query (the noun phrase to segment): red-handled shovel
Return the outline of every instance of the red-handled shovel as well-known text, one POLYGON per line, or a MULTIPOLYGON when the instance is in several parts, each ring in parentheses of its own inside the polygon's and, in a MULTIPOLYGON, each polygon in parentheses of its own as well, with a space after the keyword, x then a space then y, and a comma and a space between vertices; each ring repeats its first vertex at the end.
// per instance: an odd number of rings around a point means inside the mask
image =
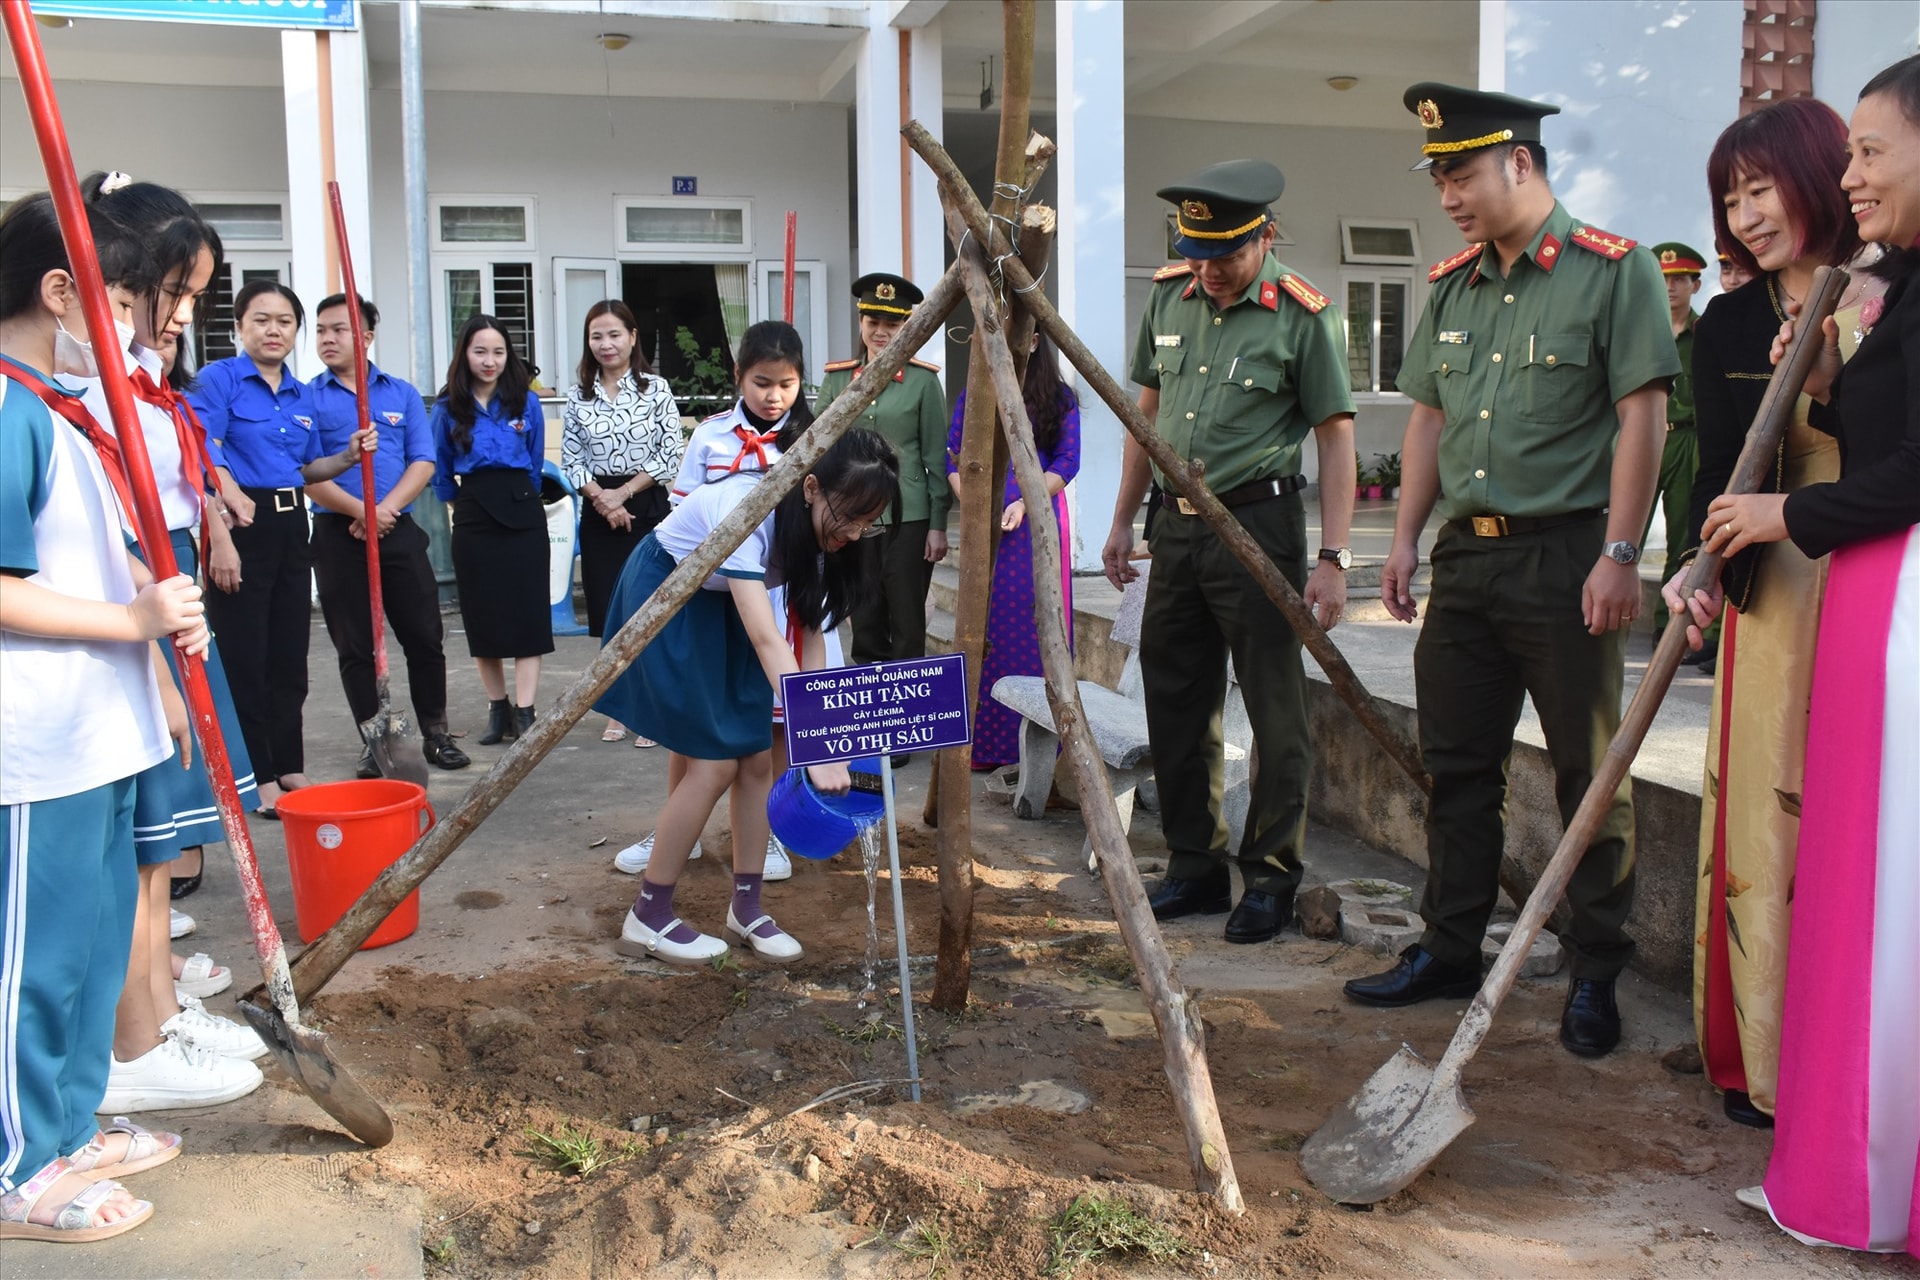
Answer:
MULTIPOLYGON (((363 451, 360 462, 377 699, 376 713, 358 726, 382 777, 414 783, 425 789, 429 778, 417 733, 406 713, 394 711, 389 689, 389 667, 384 619, 373 455, 363 451)), ((363 321, 338 183, 330 181, 327 185, 353 344, 357 430, 366 431, 370 424, 370 393, 363 321)))
MULTIPOLYGON (((384 1110, 335 1059, 323 1034, 299 1025, 299 1012, 285 951, 260 875, 201 658, 180 653, 186 700, 242 885, 256 949, 274 1008, 266 1009, 246 1000, 240 1006, 284 1070, 325 1110, 362 1141, 377 1148, 391 1140, 394 1126, 384 1110)), ((0 11, 28 107, 90 333, 104 351, 113 351, 115 326, 52 83, 27 0, 0 0, 0 11)), ((134 516, 143 553, 155 577, 164 580, 178 573, 124 363, 117 354, 98 363, 134 502, 134 516)))

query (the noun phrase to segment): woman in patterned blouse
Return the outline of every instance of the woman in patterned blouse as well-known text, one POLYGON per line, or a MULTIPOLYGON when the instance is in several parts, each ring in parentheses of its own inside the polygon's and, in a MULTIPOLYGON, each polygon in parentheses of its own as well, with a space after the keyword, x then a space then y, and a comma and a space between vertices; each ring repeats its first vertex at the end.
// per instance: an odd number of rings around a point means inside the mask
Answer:
MULTIPOLYGON (((563 415, 562 468, 570 482, 587 500, 580 527, 581 571, 590 635, 602 637, 608 599, 630 553, 669 511, 667 491, 680 465, 685 442, 678 406, 665 380, 654 373, 639 346, 635 316, 621 300, 597 302, 588 312, 576 382, 568 387, 563 415)), ((625 728, 610 720, 602 735, 604 741, 620 741, 625 728)), ((636 734, 636 746, 653 746, 651 741, 636 734)))

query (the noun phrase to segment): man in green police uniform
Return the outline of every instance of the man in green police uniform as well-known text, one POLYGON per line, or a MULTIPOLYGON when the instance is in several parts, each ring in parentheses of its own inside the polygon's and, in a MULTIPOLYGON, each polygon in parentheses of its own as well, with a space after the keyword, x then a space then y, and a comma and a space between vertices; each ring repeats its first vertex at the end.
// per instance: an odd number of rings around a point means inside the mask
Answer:
MULTIPOLYGON (((1397 383, 1416 402, 1404 439, 1402 497, 1381 594, 1394 617, 1412 622, 1419 537, 1435 505, 1445 521, 1432 552, 1432 588, 1414 660, 1421 748, 1434 784, 1428 819, 1429 876, 1422 906, 1426 932, 1391 971, 1345 984, 1351 999, 1386 1007, 1471 994, 1480 985, 1481 949, 1504 846, 1505 769, 1524 699, 1531 695, 1548 745, 1562 818, 1570 821, 1619 723, 1626 633, 1641 600, 1635 543, 1651 502, 1664 433, 1666 388, 1679 370, 1656 260, 1633 243, 1573 219, 1549 190, 1539 124, 1556 107, 1438 84, 1418 84, 1404 98, 1426 129, 1425 156, 1444 212, 1459 226, 1470 247, 1430 270, 1431 293, 1397 383)), ((1611 1051, 1621 1035, 1613 984, 1634 950, 1624 930, 1633 892, 1631 781, 1624 779, 1569 887, 1572 980, 1559 1034, 1567 1049, 1591 1057, 1611 1051)))
MULTIPOLYGON (((1703 255, 1680 242, 1664 242, 1651 248, 1666 283, 1670 323, 1681 367, 1667 399, 1665 444, 1657 484, 1657 494, 1664 516, 1665 553, 1663 577, 1675 571, 1682 550, 1694 540, 1685 527, 1699 458, 1691 374, 1694 327, 1697 317, 1692 308, 1706 263, 1703 255)), ((1640 541, 1644 545, 1653 520, 1651 510, 1640 541)), ((1654 633, 1656 645, 1660 631, 1654 633)))
MULTIPOLYGON (((890 441, 899 458, 901 498, 897 510, 881 517, 882 534, 860 548, 876 565, 870 572, 882 588, 874 599, 853 614, 852 661, 862 664, 922 657, 925 652, 925 605, 933 567, 947 552, 946 521, 952 495, 946 476, 947 401, 935 365, 911 359, 868 409, 857 424, 877 431, 890 441)), ((878 353, 886 347, 924 294, 902 276, 871 272, 853 283, 864 354, 860 358, 829 363, 815 408, 822 413, 878 353)))
MULTIPOLYGON (((1157 194, 1178 206, 1174 246, 1187 262, 1157 272, 1131 367, 1142 410, 1184 459, 1205 462, 1204 480, 1302 594, 1324 627, 1334 627, 1343 608, 1354 480, 1353 408, 1340 310, 1270 254, 1276 233, 1270 206, 1285 186, 1280 170, 1262 160, 1217 164, 1157 194), (1318 451, 1323 543, 1309 577, 1300 447, 1311 431, 1318 451)), ((1116 587, 1132 579, 1133 523, 1152 477, 1168 492, 1152 539, 1153 561, 1139 644, 1148 726, 1170 862, 1149 900, 1157 919, 1224 912, 1232 903, 1228 858, 1239 861, 1245 893, 1225 925, 1227 942, 1254 943, 1273 938, 1288 920, 1302 872, 1310 748, 1300 641, 1264 592, 1178 494, 1187 478, 1154 475, 1144 450, 1129 437, 1104 566, 1116 587), (1241 847, 1230 851, 1222 811, 1224 763, 1222 720, 1230 652, 1251 725, 1258 759, 1241 847)))

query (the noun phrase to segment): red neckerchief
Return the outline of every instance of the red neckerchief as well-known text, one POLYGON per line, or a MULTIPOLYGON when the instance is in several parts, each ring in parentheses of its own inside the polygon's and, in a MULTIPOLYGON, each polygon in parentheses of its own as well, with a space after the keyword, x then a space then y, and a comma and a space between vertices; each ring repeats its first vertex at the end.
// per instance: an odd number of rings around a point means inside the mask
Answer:
POLYGON ((64 394, 47 383, 31 370, 10 361, 0 361, 0 374, 24 386, 39 398, 48 409, 77 428, 91 444, 122 507, 124 522, 133 527, 135 507, 120 448, 115 436, 101 427, 77 396, 64 394))
POLYGON ((734 433, 742 442, 742 447, 728 469, 728 474, 736 474, 751 453, 757 464, 757 470, 766 471, 770 465, 765 449, 766 445, 777 445, 779 433, 777 429, 757 434, 749 425, 743 424, 734 427, 734 433))
POLYGON ((794 653, 797 662, 803 662, 803 641, 805 628, 790 602, 787 613, 787 639, 794 653))
POLYGON ((210 535, 211 507, 206 495, 213 490, 214 465, 206 445, 206 431, 189 401, 164 382, 156 382, 144 367, 136 366, 131 379, 133 392, 138 399, 167 413, 174 425, 185 477, 189 485, 201 497, 202 513, 201 529, 202 547, 207 546, 210 535))

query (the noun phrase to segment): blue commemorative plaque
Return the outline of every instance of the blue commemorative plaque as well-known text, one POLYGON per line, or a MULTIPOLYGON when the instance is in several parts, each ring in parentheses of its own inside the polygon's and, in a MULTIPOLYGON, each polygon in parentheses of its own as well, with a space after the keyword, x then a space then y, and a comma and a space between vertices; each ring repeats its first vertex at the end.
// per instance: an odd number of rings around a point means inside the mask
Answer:
POLYGON ((971 740, 963 654, 949 654, 901 661, 790 674, 781 678, 789 763, 794 767, 963 745, 971 740))

